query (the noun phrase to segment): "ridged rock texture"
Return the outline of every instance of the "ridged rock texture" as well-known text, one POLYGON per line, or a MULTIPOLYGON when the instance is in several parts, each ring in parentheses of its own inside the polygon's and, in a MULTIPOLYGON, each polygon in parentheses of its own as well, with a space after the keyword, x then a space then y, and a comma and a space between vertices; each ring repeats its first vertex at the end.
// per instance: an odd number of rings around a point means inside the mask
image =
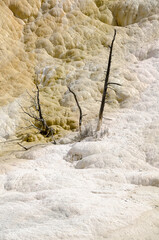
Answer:
POLYGON ((78 125, 78 111, 72 95, 68 90, 66 86, 70 86, 76 93, 84 113, 84 124, 90 119, 96 118, 98 114, 101 96, 103 89, 103 81, 108 59, 109 48, 113 35, 113 29, 117 29, 117 36, 114 48, 110 81, 122 84, 122 87, 116 86, 108 91, 108 102, 106 105, 106 111, 115 111, 116 108, 123 107, 127 104, 127 99, 129 99, 129 104, 139 97, 139 92, 146 87, 146 82, 141 82, 133 71, 130 66, 139 60, 147 59, 149 52, 145 57, 144 47, 155 41, 159 36, 159 32, 155 30, 159 28, 159 4, 158 0, 131 0, 127 1, 121 0, 50 0, 0 0, 0 79, 1 83, 0 88, 1 105, 0 114, 1 138, 7 138, 11 134, 16 134, 19 136, 23 136, 26 141, 41 141, 45 139, 39 134, 34 134, 36 130, 24 130, 19 132, 19 126, 27 127, 27 123, 23 118, 19 104, 25 107, 28 103, 28 99, 26 90, 32 93, 35 89, 34 82, 37 73, 40 89, 41 106, 46 118, 48 125, 53 127, 58 137, 62 136, 70 130, 75 130, 78 125))
POLYGON ((159 240, 159 234, 159 0, 4 0, 0 0, 0 89, 1 93, 0 126, 0 240, 159 240), (45 138, 34 129, 26 129, 29 122, 22 110, 31 104, 30 94, 35 95, 35 80, 39 83, 41 107, 43 115, 48 125, 55 129, 55 136, 57 144, 48 143, 51 139, 45 138), (109 85, 101 131, 95 132, 100 105, 111 42, 114 34, 114 28, 117 32, 114 46, 109 81, 119 85, 109 85), (82 140, 77 132, 79 113, 72 93, 68 91, 68 86, 75 92, 83 112, 82 140))

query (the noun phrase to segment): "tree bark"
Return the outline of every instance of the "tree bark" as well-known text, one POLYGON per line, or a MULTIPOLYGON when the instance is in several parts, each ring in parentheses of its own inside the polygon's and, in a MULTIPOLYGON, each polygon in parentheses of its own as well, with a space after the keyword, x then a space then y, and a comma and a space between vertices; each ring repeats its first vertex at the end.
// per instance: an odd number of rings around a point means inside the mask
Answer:
POLYGON ((114 41, 115 41, 116 34, 116 30, 114 30, 114 35, 110 48, 108 63, 108 65, 106 75, 104 84, 104 88, 102 98, 100 109, 99 113, 99 117, 96 131, 99 131, 101 127, 102 123, 104 109, 105 105, 105 101, 107 93, 107 91, 109 83, 108 83, 110 71, 111 65, 112 54, 114 41))
POLYGON ((79 132, 81 133, 82 119, 83 115, 82 114, 82 110, 80 106, 76 95, 70 88, 71 87, 68 87, 69 91, 73 94, 75 100, 78 108, 79 110, 80 115, 79 118, 79 132))

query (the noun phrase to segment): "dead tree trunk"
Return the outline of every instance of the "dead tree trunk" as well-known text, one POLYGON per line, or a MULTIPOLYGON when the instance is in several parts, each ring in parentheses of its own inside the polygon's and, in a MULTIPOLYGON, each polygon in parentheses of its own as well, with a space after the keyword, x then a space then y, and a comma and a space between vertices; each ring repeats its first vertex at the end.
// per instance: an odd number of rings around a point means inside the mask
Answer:
POLYGON ((29 121, 30 125, 29 124, 28 128, 33 128, 37 129, 40 133, 41 134, 46 137, 52 137, 53 143, 56 144, 55 140, 53 139, 54 131, 52 127, 48 126, 46 121, 43 116, 41 107, 40 98, 40 92, 39 87, 37 81, 35 84, 37 91, 36 89, 36 94, 34 97, 30 94, 28 93, 30 98, 31 98, 32 105, 30 107, 26 108, 25 108, 20 105, 21 108, 24 114, 26 114, 29 118, 24 120, 29 121))
POLYGON ((69 88, 71 87, 68 87, 69 91, 73 94, 75 100, 78 108, 79 110, 80 115, 79 116, 79 131, 81 135, 82 118, 83 116, 81 107, 80 107, 76 94, 69 88))
POLYGON ((39 118, 38 118, 42 126, 41 125, 41 129, 40 133, 44 135, 47 135, 49 130, 49 128, 47 124, 46 123, 45 119, 43 117, 41 107, 39 95, 39 87, 37 83, 35 84, 37 89, 36 100, 36 104, 35 104, 36 106, 35 107, 39 115, 39 118))
POLYGON ((99 117, 96 131, 99 131, 101 127, 102 123, 104 109, 105 105, 105 101, 107 93, 108 85, 109 85, 108 83, 110 71, 111 65, 112 54, 114 41, 115 41, 116 34, 116 30, 114 30, 114 35, 110 48, 109 57, 107 70, 104 84, 104 88, 102 98, 100 109, 99 113, 99 117))

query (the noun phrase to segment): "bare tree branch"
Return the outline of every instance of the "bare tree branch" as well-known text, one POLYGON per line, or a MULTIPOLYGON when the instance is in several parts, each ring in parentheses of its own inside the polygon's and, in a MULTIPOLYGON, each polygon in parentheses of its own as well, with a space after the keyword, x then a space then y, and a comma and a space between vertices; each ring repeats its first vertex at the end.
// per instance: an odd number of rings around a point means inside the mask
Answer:
POLYGON ((115 85, 122 86, 122 85, 118 83, 111 82, 106 85, 115 85))
POLYGON ((34 100, 34 97, 30 94, 28 90, 26 90, 27 93, 32 100, 34 100))
POLYGON ((115 41, 116 34, 116 30, 114 30, 114 34, 112 42, 110 48, 108 63, 108 65, 105 79, 104 88, 103 94, 102 96, 102 100, 99 113, 99 117, 96 131, 99 131, 101 127, 102 123, 103 114, 105 105, 105 101, 107 93, 108 83, 110 71, 111 65, 112 54, 114 41, 115 41))
POLYGON ((37 94, 36 93, 37 103, 39 116, 40 119, 44 120, 42 114, 40 102, 39 93, 39 87, 36 82, 37 94))
POLYGON ((29 128, 31 127, 37 129, 40 133, 41 134, 46 137, 52 137, 53 142, 54 144, 56 143, 54 139, 53 140, 54 130, 49 126, 48 126, 46 121, 43 116, 41 107, 40 98, 40 90, 38 84, 38 76, 37 74, 37 79, 35 83, 36 89, 35 93, 35 97, 33 97, 29 92, 28 94, 33 104, 30 106, 26 108, 22 107, 19 103, 19 105, 22 110, 22 112, 28 116, 28 117, 29 118, 24 120, 30 123, 29 128), (33 120, 30 120, 31 119, 33 120))
POLYGON ((27 148, 21 144, 20 143, 16 143, 24 149, 27 150, 29 149, 27 148))
POLYGON ((73 94, 75 100, 78 108, 79 110, 80 115, 79 118, 79 132, 81 133, 82 119, 82 117, 85 115, 82 114, 82 110, 80 106, 76 95, 70 88, 71 87, 68 87, 69 91, 73 94))

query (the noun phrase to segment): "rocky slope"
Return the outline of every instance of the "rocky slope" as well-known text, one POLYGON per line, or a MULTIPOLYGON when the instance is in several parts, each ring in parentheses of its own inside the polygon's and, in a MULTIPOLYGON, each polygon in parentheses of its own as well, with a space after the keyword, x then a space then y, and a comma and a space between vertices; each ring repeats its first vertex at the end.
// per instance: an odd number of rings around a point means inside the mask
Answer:
MULTIPOLYGON (((158 240, 159 236, 159 106, 159 2, 154 0, 111 0, 64 0, 50 1, 0 0, 0 74, 1 85, 0 134, 1 138, 0 151, 0 240, 102 240, 106 239, 111 240, 158 240), (33 96, 35 88, 34 83, 37 73, 40 92, 41 106, 49 126, 54 127, 59 137, 76 128, 78 119, 78 112, 73 97, 67 89, 68 85, 75 91, 79 100, 84 114, 84 123, 88 123, 88 130, 84 131, 85 137, 81 142, 75 141, 76 133, 71 133, 60 139, 57 145, 49 144, 39 144, 26 151, 11 140, 10 135, 21 137, 28 141, 40 142, 47 141, 40 134, 36 134, 32 129, 19 131, 20 126, 24 127, 27 123, 22 117, 20 103, 23 107, 30 105, 27 89, 33 96), (104 76, 107 65, 109 49, 115 27, 117 34, 114 47, 110 81, 120 83, 121 87, 114 84, 113 89, 109 89, 108 97, 101 131, 96 135, 91 135, 96 127, 104 76)), ((30 143, 23 142, 24 147, 30 143)))
MULTIPOLYGON (((26 90, 31 92, 34 88, 35 75, 38 74, 38 79, 41 90, 41 96, 42 108, 47 120, 48 125, 54 127, 56 134, 61 136, 69 130, 77 128, 78 115, 76 105, 72 96, 67 90, 68 84, 76 92, 85 116, 84 122, 96 117, 98 112, 103 84, 104 72, 106 69, 109 47, 113 34, 113 29, 117 28, 117 37, 114 49, 114 54, 113 63, 110 80, 123 84, 122 88, 117 87, 109 90, 109 104, 107 104, 107 111, 113 111, 114 108, 123 106, 128 98, 138 98, 139 92, 145 87, 146 83, 141 83, 137 76, 129 68, 130 65, 135 63, 138 59, 144 59, 148 53, 143 50, 148 44, 150 49, 153 41, 158 38, 158 10, 159 4, 157 0, 150 1, 134 0, 129 1, 91 0, 70 0, 62 1, 48 0, 42 1, 38 0, 34 1, 21 0, 0 0, 0 39, 1 43, 0 56, 1 102, 1 137, 6 139, 10 135, 18 131, 18 125, 25 126, 28 124, 22 118, 21 110, 17 102, 22 103, 23 107, 28 104, 28 100, 26 90)), ((25 131, 18 133, 29 141, 43 141, 42 135, 36 135, 34 130, 25 131)))

